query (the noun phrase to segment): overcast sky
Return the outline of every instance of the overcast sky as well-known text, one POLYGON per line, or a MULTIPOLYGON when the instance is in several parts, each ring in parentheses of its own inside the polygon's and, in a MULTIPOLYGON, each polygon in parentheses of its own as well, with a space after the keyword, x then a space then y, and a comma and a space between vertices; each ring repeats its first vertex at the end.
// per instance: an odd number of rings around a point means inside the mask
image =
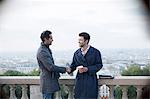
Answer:
POLYGON ((91 35, 91 39, 90 44, 98 49, 103 48, 150 48, 150 40, 147 35, 149 31, 146 30, 146 24, 145 13, 140 3, 138 3, 138 0, 5 0, 5 2, 0 5, 0 52, 19 51, 36 51, 40 44, 40 35, 42 31, 47 30, 52 30, 53 34, 54 41, 51 47, 54 50, 68 50, 72 49, 73 50, 78 48, 78 33, 83 31, 87 32, 91 35))

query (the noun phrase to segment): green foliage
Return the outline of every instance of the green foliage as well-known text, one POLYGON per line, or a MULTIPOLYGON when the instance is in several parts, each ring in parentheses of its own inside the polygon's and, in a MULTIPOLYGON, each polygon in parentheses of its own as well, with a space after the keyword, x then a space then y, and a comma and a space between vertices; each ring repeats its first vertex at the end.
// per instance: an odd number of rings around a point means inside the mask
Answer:
POLYGON ((123 91, 122 93, 122 88, 118 85, 114 87, 114 99, 122 99, 123 91))
POLYGON ((40 74, 40 70, 39 69, 35 69, 28 74, 30 76, 39 76, 40 74))
POLYGON ((142 73, 143 76, 150 76, 150 64, 147 65, 147 66, 143 68, 142 73))
POLYGON ((137 97, 137 91, 136 93, 137 88, 132 85, 130 86, 129 86, 127 90, 128 90, 127 93, 128 99, 136 99, 137 97))
POLYGON ((68 99, 69 90, 67 86, 65 85, 61 85, 62 86, 60 86, 61 88, 60 92, 61 90, 61 95, 62 99, 68 99))
POLYGON ((17 99, 21 99, 22 95, 22 89, 20 85, 16 85, 16 90, 15 91, 17 99))
POLYGON ((39 76, 40 74, 40 70, 39 69, 35 69, 29 73, 24 73, 17 71, 13 70, 9 70, 5 72, 5 73, 0 75, 1 76, 39 76))
POLYGON ((10 70, 6 71, 3 75, 4 76, 27 76, 27 74, 17 71, 10 70))
POLYGON ((123 70, 121 73, 122 76, 150 76, 150 65, 148 65, 142 69, 141 69, 139 65, 135 64, 133 64, 128 68, 126 69, 128 70, 123 70))

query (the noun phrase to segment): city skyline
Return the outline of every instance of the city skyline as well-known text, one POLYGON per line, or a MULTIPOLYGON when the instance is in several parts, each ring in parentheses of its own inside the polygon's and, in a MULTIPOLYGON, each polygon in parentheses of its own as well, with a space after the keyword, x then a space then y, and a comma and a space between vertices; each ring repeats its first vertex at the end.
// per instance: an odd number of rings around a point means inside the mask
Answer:
MULTIPOLYGON (((141 50, 133 49, 135 50, 131 49, 127 50, 123 49, 125 50, 101 50, 102 59, 103 65, 103 69, 99 72, 102 74, 116 74, 116 71, 118 71, 118 72, 126 68, 135 64, 141 67, 142 68, 148 66, 149 63, 150 65, 150 53, 149 49, 139 49, 141 50)), ((9 70, 16 70, 22 72, 29 72, 33 71, 33 70, 38 68, 38 66, 35 53, 10 53, 12 54, 6 53, 8 54, 0 54, 0 72, 3 73, 9 70)), ((54 52, 53 55, 55 62, 56 65, 59 66, 68 66, 72 61, 73 55, 72 51, 70 52, 66 52, 60 51, 62 52, 54 52)))

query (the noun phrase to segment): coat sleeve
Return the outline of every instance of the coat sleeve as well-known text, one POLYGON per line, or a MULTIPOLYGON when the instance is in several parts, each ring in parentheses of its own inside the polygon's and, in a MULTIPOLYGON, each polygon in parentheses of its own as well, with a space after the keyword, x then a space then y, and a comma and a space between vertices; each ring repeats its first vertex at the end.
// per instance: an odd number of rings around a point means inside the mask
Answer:
POLYGON ((77 67, 76 62, 77 62, 76 59, 75 54, 74 54, 72 62, 70 66, 71 70, 71 74, 75 69, 76 71, 76 65, 77 67))
POLYGON ((39 58, 42 63, 44 67, 45 68, 49 71, 51 72, 55 72, 64 73, 66 72, 66 68, 64 67, 59 67, 54 64, 53 63, 51 58, 47 53, 46 51, 41 51, 39 55, 39 58))
POLYGON ((94 73, 94 74, 100 70, 103 66, 101 56, 101 54, 98 50, 96 53, 96 60, 95 58, 96 62, 95 65, 89 66, 88 67, 88 71, 91 75, 92 74, 94 73))

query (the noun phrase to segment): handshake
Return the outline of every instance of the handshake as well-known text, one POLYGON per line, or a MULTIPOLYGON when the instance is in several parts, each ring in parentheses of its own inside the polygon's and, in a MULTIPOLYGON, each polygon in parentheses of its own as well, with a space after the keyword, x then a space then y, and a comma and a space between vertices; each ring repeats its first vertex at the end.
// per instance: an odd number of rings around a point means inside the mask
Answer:
MULTIPOLYGON (((83 67, 81 64, 81 66, 77 66, 77 68, 79 72, 79 73, 83 73, 88 71, 88 68, 87 67, 83 67)), ((67 73, 71 73, 71 68, 70 67, 66 67, 66 71, 67 73)))
POLYGON ((66 67, 66 71, 67 73, 71 73, 71 68, 70 67, 66 67))

